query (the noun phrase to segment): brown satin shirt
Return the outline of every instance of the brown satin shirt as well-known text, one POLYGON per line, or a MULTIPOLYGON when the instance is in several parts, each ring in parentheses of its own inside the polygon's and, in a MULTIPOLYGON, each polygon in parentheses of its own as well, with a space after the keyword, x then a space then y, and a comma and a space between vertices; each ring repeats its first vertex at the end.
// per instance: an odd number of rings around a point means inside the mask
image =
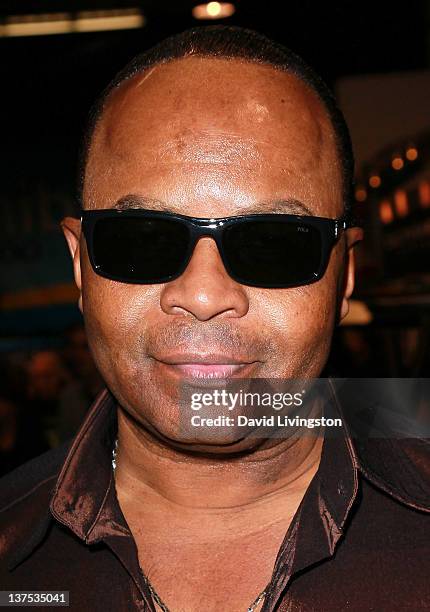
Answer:
MULTIPOLYGON (((430 511, 429 440, 381 440, 353 441, 344 427, 341 437, 325 437, 319 469, 309 487, 286 535, 275 562, 271 583, 262 610, 330 612, 407 611, 430 610, 430 511)), ((117 501, 111 461, 111 454, 117 430, 116 402, 106 389, 96 401, 73 440, 34 459, 0 480, 0 590, 69 590, 70 610, 82 612, 155 611, 154 605, 141 575, 135 542, 117 501)))

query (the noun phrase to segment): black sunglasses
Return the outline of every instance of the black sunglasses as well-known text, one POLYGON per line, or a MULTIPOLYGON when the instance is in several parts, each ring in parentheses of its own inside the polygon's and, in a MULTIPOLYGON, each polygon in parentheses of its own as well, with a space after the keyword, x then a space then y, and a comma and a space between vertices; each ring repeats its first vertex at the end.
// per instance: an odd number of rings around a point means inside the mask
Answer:
POLYGON ((212 219, 194 217, 144 209, 121 210, 115 209, 83 210, 81 220, 90 259, 94 271, 100 276, 123 283, 144 284, 164 283, 176 279, 184 272, 191 258, 197 240, 203 236, 210 236, 215 240, 226 271, 237 283, 264 288, 287 288, 310 284, 321 279, 325 272, 331 251, 347 224, 345 217, 334 219, 320 217, 283 214, 256 214, 212 219))

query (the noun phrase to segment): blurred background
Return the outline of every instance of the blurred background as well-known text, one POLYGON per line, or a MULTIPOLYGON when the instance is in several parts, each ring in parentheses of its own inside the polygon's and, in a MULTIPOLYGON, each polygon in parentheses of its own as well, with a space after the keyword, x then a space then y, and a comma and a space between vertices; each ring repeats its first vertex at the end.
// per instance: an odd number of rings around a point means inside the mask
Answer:
POLYGON ((292 48, 317 70, 334 90, 349 124, 356 155, 355 208, 367 234, 358 252, 357 284, 350 314, 336 332, 328 367, 333 375, 352 377, 429 377, 430 352, 430 0, 416 0, 410 3, 333 1, 240 0, 230 3, 210 2, 206 4, 183 0, 2 0, 0 13, 1 139, 0 225, 3 231, 0 246, 0 475, 73 435, 102 384, 91 357, 77 301, 69 255, 58 224, 63 216, 75 213, 75 177, 79 142, 87 113, 94 98, 129 59, 169 35, 194 26, 223 23, 253 28, 292 48))

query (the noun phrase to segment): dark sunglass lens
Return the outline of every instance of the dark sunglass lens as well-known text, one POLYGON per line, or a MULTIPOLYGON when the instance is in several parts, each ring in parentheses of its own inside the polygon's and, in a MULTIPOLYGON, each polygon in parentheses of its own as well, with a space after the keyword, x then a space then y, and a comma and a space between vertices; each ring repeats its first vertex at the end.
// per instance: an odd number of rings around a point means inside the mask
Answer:
POLYGON ((127 282, 155 283, 164 281, 178 273, 183 264, 188 247, 189 235, 187 227, 178 221, 155 218, 145 218, 137 217, 109 217, 97 220, 94 228, 93 243, 95 264, 102 274, 127 282))
POLYGON ((226 228, 224 236, 224 246, 228 263, 233 274, 239 279, 246 284, 265 286, 291 286, 305 284, 315 279, 320 267, 322 248, 320 232, 310 224, 290 222, 263 221, 249 221, 226 228))

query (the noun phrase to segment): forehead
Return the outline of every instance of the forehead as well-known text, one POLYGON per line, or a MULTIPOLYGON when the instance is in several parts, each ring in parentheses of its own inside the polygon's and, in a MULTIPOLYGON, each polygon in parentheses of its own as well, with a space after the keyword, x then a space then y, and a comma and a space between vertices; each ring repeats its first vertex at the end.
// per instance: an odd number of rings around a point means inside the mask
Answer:
MULTIPOLYGON (((84 190, 84 200, 87 207, 109 208, 115 200, 127 194, 151 190, 166 191, 166 184, 184 183, 184 189, 201 191, 210 183, 213 196, 214 181, 222 181, 224 190, 230 186, 235 192, 248 190, 248 198, 292 197, 308 199, 308 204, 327 208, 327 203, 338 200, 341 191, 339 162, 333 129, 323 105, 315 93, 296 76, 265 65, 236 60, 195 57, 190 57, 155 66, 125 82, 112 93, 94 134, 87 166, 84 190)), ((161 194, 145 192, 141 195, 157 198, 161 194)), ((315 210, 315 214, 331 214, 332 210, 315 210)))

